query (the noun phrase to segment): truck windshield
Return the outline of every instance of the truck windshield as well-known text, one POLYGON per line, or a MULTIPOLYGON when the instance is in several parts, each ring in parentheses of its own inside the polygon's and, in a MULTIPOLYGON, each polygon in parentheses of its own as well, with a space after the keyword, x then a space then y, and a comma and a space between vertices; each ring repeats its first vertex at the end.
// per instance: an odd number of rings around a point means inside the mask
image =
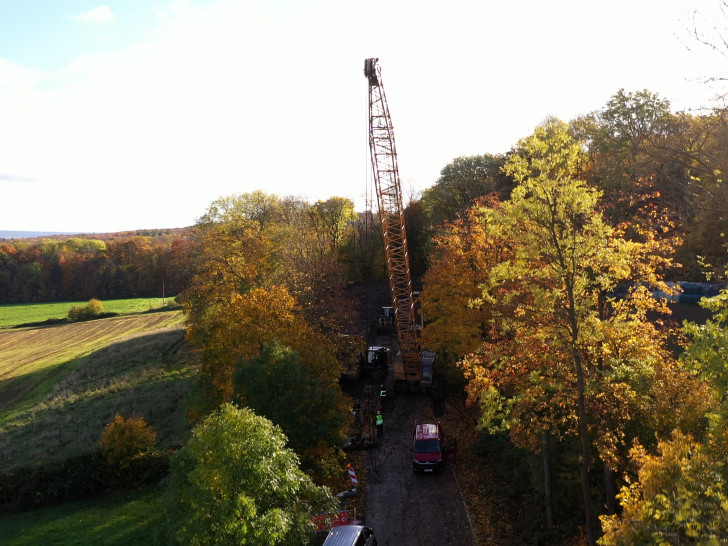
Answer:
POLYGON ((414 448, 414 452, 419 453, 435 453, 440 452, 440 444, 438 440, 433 439, 431 440, 419 440, 415 442, 414 448))

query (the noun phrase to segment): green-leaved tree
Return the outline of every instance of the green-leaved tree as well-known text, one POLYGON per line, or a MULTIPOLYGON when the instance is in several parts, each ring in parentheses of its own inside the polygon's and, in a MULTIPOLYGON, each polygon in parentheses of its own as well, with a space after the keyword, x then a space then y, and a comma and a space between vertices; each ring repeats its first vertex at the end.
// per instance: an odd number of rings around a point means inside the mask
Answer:
POLYGON ((173 544, 196 545, 208 544, 293 545, 309 544, 313 533, 311 516, 334 509, 335 500, 326 488, 314 485, 310 478, 299 469, 298 457, 286 445, 286 438, 279 428, 247 408, 241 409, 226 403, 194 428, 191 441, 172 457, 170 474, 165 483, 164 502, 166 514, 168 540, 173 544))

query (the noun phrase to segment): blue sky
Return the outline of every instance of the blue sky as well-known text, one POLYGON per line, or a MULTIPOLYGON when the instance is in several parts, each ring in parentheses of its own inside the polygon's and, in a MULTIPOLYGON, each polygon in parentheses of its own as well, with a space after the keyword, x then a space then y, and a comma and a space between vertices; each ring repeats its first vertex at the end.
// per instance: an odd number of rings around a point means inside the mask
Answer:
POLYGON ((687 31, 694 11, 706 29, 712 25, 717 0, 513 0, 507 1, 453 0, 444 3, 425 0, 224 0, 168 1, 0 0, 0 229, 95 232, 191 226, 216 197, 258 189, 315 200, 337 195, 352 198, 362 210, 369 169, 366 139, 366 82, 362 70, 365 57, 379 57, 395 128, 401 176, 407 192, 419 191, 434 184, 441 169, 456 156, 505 152, 550 114, 565 120, 601 108, 621 87, 629 91, 648 89, 671 101, 674 110, 707 105, 716 91, 700 82, 701 78, 723 72, 725 60, 692 43, 687 31))

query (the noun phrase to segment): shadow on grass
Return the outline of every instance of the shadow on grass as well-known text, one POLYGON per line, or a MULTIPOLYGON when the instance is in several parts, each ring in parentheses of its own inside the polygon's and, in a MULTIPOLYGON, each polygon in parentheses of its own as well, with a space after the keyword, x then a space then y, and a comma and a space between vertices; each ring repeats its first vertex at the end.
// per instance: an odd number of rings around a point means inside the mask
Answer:
POLYGON ((8 515, 0 515, 0 538, 3 544, 17 546, 42 544, 46 545, 57 544, 93 545, 100 544, 131 545, 154 543, 155 528, 162 523, 161 489, 156 487, 148 490, 85 501, 75 501, 56 506, 8 515))
POLYGON ((5 455, 0 462, 0 471, 7 471, 17 467, 54 461, 91 451, 97 446, 104 427, 118 413, 125 417, 132 415, 143 417, 158 433, 158 446, 165 447, 184 443, 189 430, 185 417, 187 396, 197 381, 197 360, 184 341, 184 331, 180 329, 143 335, 112 344, 82 359, 19 377, 0 382, 0 399, 7 392, 13 396, 14 403, 6 406, 0 415, 3 423, 0 427, 0 451, 5 455))
POLYGON ((0 380, 0 423, 31 407, 48 393, 56 382, 73 372, 79 362, 78 358, 54 366, 45 368, 8 379, 0 380))

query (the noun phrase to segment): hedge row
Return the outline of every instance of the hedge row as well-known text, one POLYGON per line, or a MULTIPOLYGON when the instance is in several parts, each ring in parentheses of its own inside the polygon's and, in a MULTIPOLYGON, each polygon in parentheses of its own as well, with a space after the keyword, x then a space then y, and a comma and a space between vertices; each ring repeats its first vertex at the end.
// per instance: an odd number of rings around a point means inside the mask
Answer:
POLYGON ((94 497, 120 491, 129 490, 158 483, 169 471, 170 454, 166 452, 157 452, 134 459, 126 469, 111 468, 102 455, 98 451, 35 467, 25 467, 0 475, 0 511, 16 511, 42 507, 67 501, 94 497))

